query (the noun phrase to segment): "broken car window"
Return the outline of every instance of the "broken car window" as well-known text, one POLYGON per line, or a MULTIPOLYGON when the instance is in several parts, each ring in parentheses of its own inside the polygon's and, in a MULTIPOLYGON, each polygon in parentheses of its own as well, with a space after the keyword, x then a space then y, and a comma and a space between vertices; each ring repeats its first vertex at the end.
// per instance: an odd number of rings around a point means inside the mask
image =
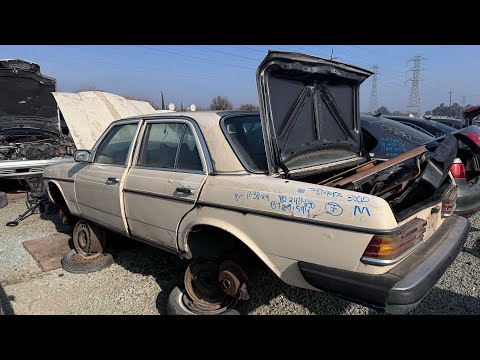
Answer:
POLYGON ((95 163, 118 165, 125 165, 128 153, 137 128, 137 123, 133 124, 117 125, 110 130, 100 145, 96 153, 95 163))

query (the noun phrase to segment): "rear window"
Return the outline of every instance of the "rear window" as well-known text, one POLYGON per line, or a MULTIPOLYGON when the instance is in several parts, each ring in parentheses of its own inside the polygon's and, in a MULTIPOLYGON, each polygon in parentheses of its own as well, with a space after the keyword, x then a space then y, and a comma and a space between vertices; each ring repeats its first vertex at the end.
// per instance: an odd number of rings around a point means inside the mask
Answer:
POLYGON ((228 140, 232 147, 239 157, 242 162, 250 171, 257 172, 264 172, 268 171, 263 135, 260 117, 259 115, 251 115, 247 116, 239 116, 226 118, 223 122, 223 128, 228 140))
POLYGON ((366 150, 372 157, 389 159, 400 155, 414 148, 432 141, 433 137, 427 135, 399 122, 382 118, 361 118, 362 130, 364 137, 364 146, 366 150))

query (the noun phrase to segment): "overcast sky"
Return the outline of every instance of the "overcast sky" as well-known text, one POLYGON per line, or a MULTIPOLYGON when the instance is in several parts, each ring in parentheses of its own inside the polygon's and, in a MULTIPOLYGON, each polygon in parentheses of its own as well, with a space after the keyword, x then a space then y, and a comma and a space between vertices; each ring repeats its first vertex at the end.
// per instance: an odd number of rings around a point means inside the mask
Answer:
MULTIPOLYGON (((420 87, 421 107, 422 113, 437 106, 442 102, 449 104, 449 91, 453 90, 452 101, 461 104, 465 96, 465 104, 480 104, 480 68, 477 63, 480 56, 480 46, 399 46, 343 45, 339 46, 323 45, 236 45, 144 46, 140 45, 126 46, 119 45, 93 46, 70 45, 58 46, 0 46, 0 59, 18 58, 32 61, 40 65, 42 73, 57 79, 57 88, 61 91, 72 92, 87 84, 109 92, 150 97, 159 104, 162 90, 167 102, 188 105, 192 103, 206 107, 215 95, 227 96, 236 105, 247 103, 258 104, 255 82, 255 69, 269 50, 296 51, 323 57, 330 58, 333 48, 333 57, 341 61, 370 69, 377 64, 380 68, 378 79, 378 104, 387 106, 391 110, 405 110, 407 104, 411 83, 407 80, 411 78, 412 72, 407 72, 414 64, 407 61, 417 54, 423 55, 420 87)), ((367 111, 371 88, 371 80, 367 79, 361 87, 361 111, 367 111)))

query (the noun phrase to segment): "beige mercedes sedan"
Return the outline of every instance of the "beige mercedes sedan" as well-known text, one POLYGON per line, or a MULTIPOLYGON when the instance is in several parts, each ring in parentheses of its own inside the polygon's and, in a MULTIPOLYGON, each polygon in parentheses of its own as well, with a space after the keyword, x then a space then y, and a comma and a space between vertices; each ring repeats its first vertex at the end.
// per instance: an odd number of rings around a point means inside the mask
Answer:
POLYGON ((388 161, 373 158, 363 148, 359 114, 359 86, 372 72, 354 66, 297 53, 270 52, 256 71, 260 112, 215 111, 156 114, 119 120, 111 124, 91 150, 78 150, 75 154, 76 163, 51 166, 44 171, 44 178, 51 199, 60 206, 64 215, 75 220, 74 241, 77 254, 86 261, 105 250, 99 229, 106 229, 175 253, 190 262, 182 283, 171 292, 168 304, 168 314, 235 314, 244 312, 249 298, 249 273, 259 259, 284 282, 301 288, 326 291, 339 297, 388 313, 406 313, 415 307, 436 283, 460 251, 469 231, 469 221, 455 215, 456 186, 449 172, 457 151, 457 138, 453 135, 418 147, 388 161))

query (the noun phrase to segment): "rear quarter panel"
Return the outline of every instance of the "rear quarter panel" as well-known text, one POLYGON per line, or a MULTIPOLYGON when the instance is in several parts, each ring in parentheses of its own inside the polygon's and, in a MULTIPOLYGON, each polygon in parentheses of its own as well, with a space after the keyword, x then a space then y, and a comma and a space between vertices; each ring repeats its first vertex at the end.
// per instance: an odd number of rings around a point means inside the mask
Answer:
POLYGON ((260 256, 275 259, 276 257, 308 262, 356 272, 362 253, 376 230, 389 230, 397 227, 397 223, 389 206, 383 199, 368 195, 349 191, 263 175, 232 176, 209 176, 201 193, 197 207, 187 215, 180 225, 179 234, 179 249, 185 248, 186 236, 191 227, 198 224, 207 224, 217 226, 228 231, 243 241, 260 256))

